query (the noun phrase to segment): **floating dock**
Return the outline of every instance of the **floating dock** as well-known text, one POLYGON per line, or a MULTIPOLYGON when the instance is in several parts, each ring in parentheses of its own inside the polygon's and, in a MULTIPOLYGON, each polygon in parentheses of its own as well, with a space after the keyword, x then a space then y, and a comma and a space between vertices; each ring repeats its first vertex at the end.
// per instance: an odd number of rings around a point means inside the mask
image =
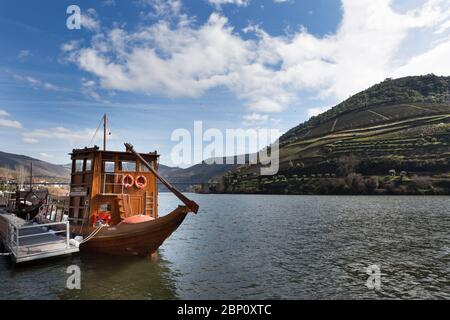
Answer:
POLYGON ((8 214, 0 208, 0 237, 6 249, 10 254, 15 263, 37 260, 51 257, 65 255, 79 252, 79 248, 70 243, 70 226, 68 221, 43 224, 31 224, 25 220, 18 217, 12 214, 8 214))

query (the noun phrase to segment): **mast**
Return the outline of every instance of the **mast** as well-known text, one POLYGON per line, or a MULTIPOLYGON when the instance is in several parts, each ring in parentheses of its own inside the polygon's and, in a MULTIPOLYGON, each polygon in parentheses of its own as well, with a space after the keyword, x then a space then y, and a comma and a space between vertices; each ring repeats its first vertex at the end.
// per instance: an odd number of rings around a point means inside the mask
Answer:
POLYGON ((107 118, 106 114, 104 114, 103 119, 104 134, 103 141, 103 150, 106 151, 106 130, 107 122, 107 118))
POLYGON ((30 166, 30 191, 32 191, 32 187, 33 179, 32 181, 33 177, 33 164, 31 161, 30 166))

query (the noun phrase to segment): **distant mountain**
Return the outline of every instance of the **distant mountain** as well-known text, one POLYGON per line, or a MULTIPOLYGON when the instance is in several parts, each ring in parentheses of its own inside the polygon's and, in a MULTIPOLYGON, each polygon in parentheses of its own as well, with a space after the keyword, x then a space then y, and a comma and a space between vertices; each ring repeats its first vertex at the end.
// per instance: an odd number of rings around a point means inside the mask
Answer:
POLYGON ((65 167, 66 166, 53 164, 37 159, 22 155, 13 154, 0 151, 0 168, 15 170, 20 167, 24 167, 28 172, 29 170, 31 161, 33 164, 33 177, 57 177, 68 178, 70 175, 70 170, 65 167))
MULTIPOLYGON (((179 190, 190 190, 195 185, 207 184, 208 182, 213 183, 220 181, 222 176, 238 167, 238 165, 220 164, 207 164, 203 162, 187 168, 171 167, 160 164, 158 170, 158 172, 176 186, 179 190)), ((224 159, 223 163, 225 163, 224 159)))
POLYGON ((440 77, 432 75, 389 79, 355 95, 327 111, 293 128, 280 137, 280 170, 276 176, 260 176, 260 167, 256 165, 242 166, 224 176, 222 192, 247 193, 339 194, 343 193, 362 194, 411 193, 450 194, 450 77, 440 77))

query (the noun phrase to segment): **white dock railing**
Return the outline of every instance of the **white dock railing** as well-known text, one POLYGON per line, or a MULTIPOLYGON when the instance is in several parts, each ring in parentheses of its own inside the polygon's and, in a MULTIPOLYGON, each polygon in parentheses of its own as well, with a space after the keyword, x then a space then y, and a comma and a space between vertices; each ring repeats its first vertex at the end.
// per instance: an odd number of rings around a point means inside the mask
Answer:
POLYGON ((65 239, 66 249, 71 249, 70 240, 70 228, 69 221, 62 222, 57 222, 32 225, 17 225, 13 223, 9 223, 9 233, 6 238, 9 239, 8 247, 15 256, 20 256, 20 246, 32 247, 41 246, 55 243, 55 241, 61 241, 65 239), (54 226, 64 226, 64 230, 51 230, 53 229, 46 230, 46 228, 56 227, 54 226), (64 238, 55 236, 58 234, 65 234, 64 238), (42 237, 41 241, 36 237, 42 237), (44 230, 46 232, 39 232, 44 230))

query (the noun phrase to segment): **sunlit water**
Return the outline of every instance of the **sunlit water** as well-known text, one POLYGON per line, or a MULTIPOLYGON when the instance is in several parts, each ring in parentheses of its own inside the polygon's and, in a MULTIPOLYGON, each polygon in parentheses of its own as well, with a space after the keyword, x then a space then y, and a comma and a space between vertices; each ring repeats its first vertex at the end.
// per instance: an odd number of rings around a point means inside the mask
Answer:
MULTIPOLYGON (((128 258, 81 254, 32 264, 12 266, 8 258, 0 257, 0 299, 246 299, 303 299, 406 298, 410 299, 431 298, 450 298, 450 197, 395 197, 220 195, 190 195, 202 207, 198 215, 189 215, 181 226, 160 248, 157 259, 128 258), (82 290, 66 290, 67 267, 73 264, 80 266, 82 274, 82 290), (368 289, 366 267, 376 264, 381 268, 381 290, 368 289)), ((179 203, 172 195, 162 193, 160 197, 160 213, 168 212, 179 203)))

